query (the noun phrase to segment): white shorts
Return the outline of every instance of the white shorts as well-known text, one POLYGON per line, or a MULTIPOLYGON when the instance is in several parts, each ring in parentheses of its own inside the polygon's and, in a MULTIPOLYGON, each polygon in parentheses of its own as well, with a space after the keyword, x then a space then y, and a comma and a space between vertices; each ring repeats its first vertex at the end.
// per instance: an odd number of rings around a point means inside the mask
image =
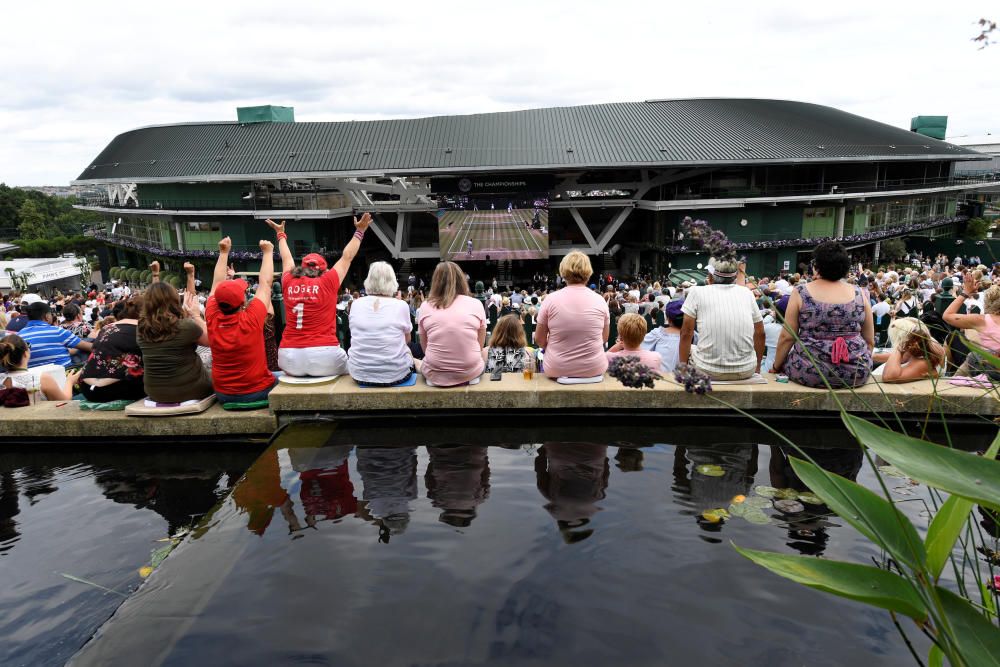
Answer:
POLYGON ((301 377, 306 376, 319 377, 348 374, 347 366, 348 356, 341 346, 323 346, 304 348, 278 348, 278 364, 281 369, 290 376, 301 377))

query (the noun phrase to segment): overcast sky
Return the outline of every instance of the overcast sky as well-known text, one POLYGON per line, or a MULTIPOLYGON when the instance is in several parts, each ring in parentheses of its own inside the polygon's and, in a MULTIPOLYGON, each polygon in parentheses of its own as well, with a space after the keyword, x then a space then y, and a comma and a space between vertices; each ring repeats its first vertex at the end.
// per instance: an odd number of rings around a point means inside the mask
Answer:
POLYGON ((633 0, 554 2, 547 0, 490 2, 378 2, 364 9, 338 2, 212 1, 55 3, 36 0, 4 4, 5 29, 0 49, 0 181, 13 185, 67 184, 119 133, 142 125, 209 120, 235 120, 236 106, 270 103, 294 107, 297 121, 314 121, 426 116, 645 99, 712 96, 781 98, 822 103, 908 129, 913 115, 949 115, 949 136, 1000 133, 1000 43, 980 51, 971 40, 983 15, 1000 20, 1000 0, 933 2, 873 0, 832 3, 633 0))

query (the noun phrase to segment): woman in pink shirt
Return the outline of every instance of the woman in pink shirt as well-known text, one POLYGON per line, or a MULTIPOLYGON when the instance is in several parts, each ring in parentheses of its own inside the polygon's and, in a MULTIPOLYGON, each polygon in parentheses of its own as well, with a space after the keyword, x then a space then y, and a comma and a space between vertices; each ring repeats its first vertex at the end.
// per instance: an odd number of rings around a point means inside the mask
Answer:
POLYGON ((604 352, 604 344, 609 334, 610 318, 607 304, 602 297, 587 288, 586 283, 593 272, 589 258, 581 252, 573 251, 565 256, 560 264, 559 271, 567 286, 545 297, 538 315, 534 341, 544 349, 543 372, 549 378, 588 378, 602 376, 607 369, 608 362, 604 352))
POLYGON ((481 351, 486 338, 486 325, 484 309, 479 301, 471 297, 463 271, 454 262, 441 262, 433 273, 429 295, 417 312, 418 334, 425 356, 417 368, 423 375, 428 385, 445 387, 478 383, 484 364, 481 351))
POLYGON ((654 372, 659 373, 662 359, 659 353, 654 351, 639 349, 647 332, 647 326, 644 316, 629 313, 622 316, 618 323, 619 340, 608 351, 606 355, 609 363, 616 357, 634 356, 638 358, 640 362, 654 372))

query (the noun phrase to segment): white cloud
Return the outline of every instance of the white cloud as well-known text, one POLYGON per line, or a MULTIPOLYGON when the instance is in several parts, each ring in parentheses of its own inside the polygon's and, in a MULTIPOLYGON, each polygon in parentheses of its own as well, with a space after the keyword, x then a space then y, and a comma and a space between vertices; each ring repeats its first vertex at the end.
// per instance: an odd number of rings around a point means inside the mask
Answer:
POLYGON ((466 113, 597 102, 704 96, 787 98, 828 104, 904 128, 918 114, 948 114, 950 135, 1000 133, 1000 44, 981 51, 971 42, 979 16, 1000 14, 995 2, 937 3, 847 1, 817 9, 799 2, 692 3, 622 0, 615 2, 384 2, 362 8, 315 1, 282 6, 271 2, 179 2, 168 3, 15 3, 4 9, 8 30, 0 46, 2 97, 0 107, 0 180, 12 184, 68 183, 117 133, 146 124, 234 119, 236 105, 268 103, 294 106, 298 120, 342 120, 466 113))

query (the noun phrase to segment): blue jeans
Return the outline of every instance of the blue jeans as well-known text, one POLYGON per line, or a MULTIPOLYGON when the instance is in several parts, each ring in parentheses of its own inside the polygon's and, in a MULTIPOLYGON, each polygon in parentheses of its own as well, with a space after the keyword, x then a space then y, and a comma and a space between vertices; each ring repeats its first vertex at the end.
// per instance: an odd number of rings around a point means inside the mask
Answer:
POLYGON ((274 383, 269 387, 263 390, 247 394, 224 394, 216 391, 216 397, 220 404, 231 403, 233 402, 246 403, 261 401, 267 399, 269 394, 278 383, 278 378, 283 374, 279 372, 271 372, 274 376, 274 383))

